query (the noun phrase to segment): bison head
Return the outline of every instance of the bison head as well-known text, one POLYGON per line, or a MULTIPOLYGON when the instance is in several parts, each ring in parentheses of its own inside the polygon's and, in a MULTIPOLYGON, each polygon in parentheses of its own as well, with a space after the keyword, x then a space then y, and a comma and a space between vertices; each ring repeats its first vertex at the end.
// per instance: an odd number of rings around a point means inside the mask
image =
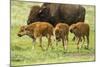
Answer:
POLYGON ((72 24, 70 27, 70 32, 76 35, 76 36, 80 36, 82 34, 77 26, 77 24, 72 24))
POLYGON ((58 9, 59 5, 59 4, 46 3, 45 3, 41 6, 40 15, 38 15, 42 18, 44 18, 48 21, 54 26, 55 26, 55 24, 58 20, 59 19, 58 12, 59 7, 58 9))
POLYGON ((28 17, 27 23, 28 25, 36 21, 38 21, 39 17, 38 19, 38 14, 40 10, 40 6, 32 6, 30 12, 29 16, 28 17))
POLYGON ((74 31, 76 28, 76 24, 72 24, 69 29, 71 33, 74 33, 74 31))
POLYGON ((23 35, 27 35, 33 39, 33 41, 35 41, 34 34, 33 36, 33 31, 27 27, 29 26, 27 24, 26 26, 22 26, 21 25, 20 30, 17 35, 20 37, 25 36, 23 35))
POLYGON ((28 30, 28 25, 23 25, 25 26, 21 26, 19 31, 17 35, 20 37, 25 36, 23 35, 27 35, 31 37, 32 38, 34 38, 33 34, 32 36, 32 32, 29 28, 28 30))
POLYGON ((61 31, 57 29, 55 29, 55 37, 57 41, 61 41, 61 31))
POLYGON ((26 30, 27 26, 22 26, 21 25, 20 30, 17 35, 20 37, 24 36, 22 35, 26 35, 30 32, 26 30))

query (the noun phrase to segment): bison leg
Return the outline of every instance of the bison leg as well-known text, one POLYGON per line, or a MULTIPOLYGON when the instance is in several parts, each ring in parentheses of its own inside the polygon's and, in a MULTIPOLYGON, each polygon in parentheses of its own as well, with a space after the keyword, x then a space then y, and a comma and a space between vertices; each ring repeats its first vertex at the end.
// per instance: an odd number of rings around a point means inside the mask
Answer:
POLYGON ((65 44, 66 48, 68 48, 67 44, 68 46, 68 33, 67 36, 65 38, 65 44))
POLYGON ((82 41, 83 39, 83 41, 81 45, 81 49, 83 46, 85 41, 85 37, 84 35, 82 41))
POLYGON ((65 41, 65 46, 64 44, 65 50, 67 49, 68 41, 65 37, 64 43, 65 41))
POLYGON ((89 36, 85 36, 87 37, 87 44, 86 49, 89 49, 89 36))
POLYGON ((47 51, 50 45, 52 48, 51 40, 51 35, 48 35, 48 42, 47 51))
POLYGON ((65 51, 64 43, 64 39, 62 37, 62 43, 65 51))
POLYGON ((42 46, 42 36, 40 36, 39 40, 40 38, 40 46, 42 49, 43 50, 44 50, 42 46))
POLYGON ((78 50, 80 46, 79 45, 80 40, 81 42, 81 38, 79 36, 77 44, 77 48, 78 50))
POLYGON ((33 41, 33 45, 32 49, 36 48, 35 47, 36 40, 34 38, 33 41))
POLYGON ((75 41, 75 35, 72 40, 73 41, 75 41))
POLYGON ((64 38, 62 38, 62 41, 63 45, 65 51, 67 47, 66 39, 64 38))

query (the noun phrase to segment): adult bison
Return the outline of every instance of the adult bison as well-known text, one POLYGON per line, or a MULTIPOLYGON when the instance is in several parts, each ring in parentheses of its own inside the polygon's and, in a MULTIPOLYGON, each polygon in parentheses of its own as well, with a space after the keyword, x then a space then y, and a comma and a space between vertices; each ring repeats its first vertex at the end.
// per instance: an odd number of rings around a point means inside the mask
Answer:
POLYGON ((74 23, 80 22, 84 22, 85 18, 85 14, 86 12, 84 7, 80 5, 65 4, 50 3, 44 3, 40 8, 36 8, 38 9, 38 11, 34 10, 34 5, 33 8, 31 10, 30 15, 29 15, 27 24, 30 24, 34 22, 35 21, 45 21, 50 22, 54 27, 58 22, 67 23, 69 25, 73 24, 74 23))
POLYGON ((28 25, 34 22, 38 22, 38 21, 42 22, 46 22, 47 20, 47 23, 49 19, 47 18, 51 16, 49 16, 49 12, 48 8, 44 8, 46 9, 39 7, 41 6, 32 6, 28 17, 27 23, 28 25), (45 15, 45 16, 44 17, 44 15, 45 15))

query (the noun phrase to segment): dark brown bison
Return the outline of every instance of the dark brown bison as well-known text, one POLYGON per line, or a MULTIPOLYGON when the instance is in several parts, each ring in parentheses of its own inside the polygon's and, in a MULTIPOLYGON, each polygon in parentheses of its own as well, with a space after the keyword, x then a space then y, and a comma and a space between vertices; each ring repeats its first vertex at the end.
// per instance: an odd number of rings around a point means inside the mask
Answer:
POLYGON ((62 41, 62 42, 64 49, 66 49, 68 44, 68 38, 69 28, 68 24, 62 23, 58 23, 55 28, 54 31, 56 40, 58 41, 62 41))
POLYGON ((59 22, 66 23, 69 25, 73 24, 74 23, 80 22, 84 22, 85 18, 85 14, 86 12, 84 7, 80 5, 65 4, 50 3, 44 3, 39 9, 38 7, 39 10, 37 12, 33 10, 32 11, 33 7, 31 10, 31 12, 29 16, 31 15, 31 19, 30 17, 28 17, 28 21, 27 24, 29 24, 34 23, 31 21, 46 21, 50 23, 54 26, 59 22), (38 18, 33 18, 36 17, 38 18), (34 14, 31 14, 32 13, 34 14))
POLYGON ((83 44, 85 40, 85 36, 87 40, 87 45, 88 46, 84 47, 88 49, 89 47, 89 34, 90 28, 88 24, 86 23, 79 22, 75 24, 72 24, 70 27, 70 32, 74 34, 76 36, 74 37, 78 39, 77 46, 78 50, 80 46, 79 43, 80 42, 83 40, 83 44))
POLYGON ((49 18, 49 13, 48 9, 45 8, 44 10, 42 7, 43 11, 41 11, 41 7, 39 6, 32 6, 28 17, 27 23, 28 25, 34 22, 39 22, 37 21, 44 22, 48 22, 49 18), (44 17, 44 15, 45 15, 45 16, 44 17))
POLYGON ((45 36, 48 38, 48 45, 47 50, 49 46, 52 45, 51 42, 51 37, 53 34, 53 27, 50 23, 44 22, 35 22, 29 25, 23 26, 22 25, 19 32, 18 33, 19 38, 20 37, 24 35, 27 35, 33 39, 33 41, 37 39, 35 38, 39 38, 40 42, 40 47, 44 50, 42 46, 42 37, 45 36))
POLYGON ((35 22, 39 20, 38 13, 40 10, 40 6, 32 6, 28 17, 27 23, 28 25, 31 21, 31 23, 35 22))

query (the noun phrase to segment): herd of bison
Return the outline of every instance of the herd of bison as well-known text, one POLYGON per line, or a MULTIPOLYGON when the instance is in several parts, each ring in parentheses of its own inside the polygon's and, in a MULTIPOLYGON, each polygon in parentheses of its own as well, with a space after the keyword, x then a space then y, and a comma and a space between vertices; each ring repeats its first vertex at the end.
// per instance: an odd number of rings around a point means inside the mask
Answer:
POLYGON ((45 3, 40 6, 32 6, 31 11, 30 9, 30 13, 27 20, 27 25, 25 25, 20 27, 20 31, 18 32, 18 36, 20 37, 24 35, 28 35, 31 39, 32 37, 33 42, 36 41, 37 38, 39 38, 39 40, 40 44, 39 44, 42 50, 46 50, 50 47, 52 47, 53 49, 52 40, 56 42, 56 46, 60 40, 62 43, 62 47, 63 45, 64 50, 66 50, 68 46, 68 36, 70 31, 71 33, 75 35, 74 36, 72 40, 75 41, 77 41, 77 49, 81 48, 80 42, 83 42, 83 45, 85 41, 87 41, 87 45, 85 45, 84 49, 89 49, 89 33, 90 29, 89 24, 88 24, 84 22, 85 20, 86 11, 84 7, 80 5, 65 4, 49 3, 45 3), (42 43, 42 37, 44 37, 45 36, 48 40, 48 45, 46 49, 43 48, 42 43))

